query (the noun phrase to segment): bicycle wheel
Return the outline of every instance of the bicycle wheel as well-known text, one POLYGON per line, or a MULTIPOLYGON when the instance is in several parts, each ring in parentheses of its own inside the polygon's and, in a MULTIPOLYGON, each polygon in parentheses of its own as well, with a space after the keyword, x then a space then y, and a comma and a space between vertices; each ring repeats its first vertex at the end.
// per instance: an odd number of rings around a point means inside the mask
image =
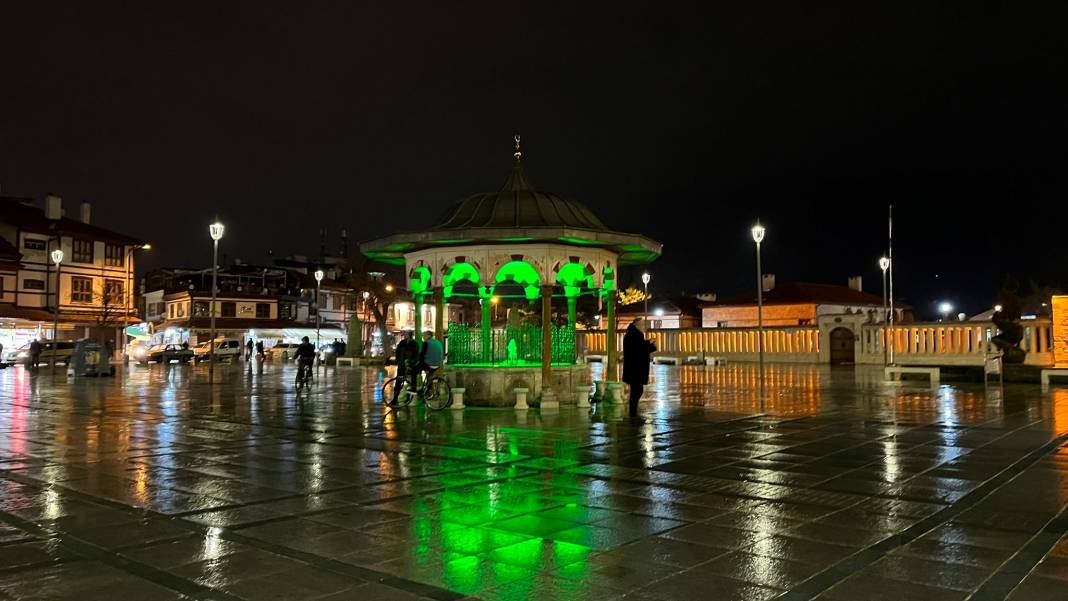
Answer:
POLYGON ((442 410, 452 405, 452 397, 451 390, 446 380, 441 377, 435 377, 429 382, 424 395, 424 400, 428 408, 435 410, 442 410))
POLYGON ((394 407, 406 406, 410 403, 413 397, 409 388, 409 384, 407 378, 395 378, 388 379, 383 385, 382 390, 382 399, 384 403, 394 407))

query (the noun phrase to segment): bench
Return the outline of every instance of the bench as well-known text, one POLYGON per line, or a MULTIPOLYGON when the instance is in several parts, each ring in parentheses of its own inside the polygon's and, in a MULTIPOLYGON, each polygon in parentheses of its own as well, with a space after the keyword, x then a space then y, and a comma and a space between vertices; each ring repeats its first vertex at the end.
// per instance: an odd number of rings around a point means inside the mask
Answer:
POLYGON ((726 358, 722 357, 714 356, 710 357, 706 356, 704 360, 706 366, 711 366, 724 365, 727 363, 726 358))
POLYGON ((605 355, 590 354, 585 356, 585 362, 587 363, 596 362, 605 363, 607 360, 605 355))
POLYGON ((900 366, 889 366, 884 368, 884 376, 889 380, 900 380, 902 374, 925 374, 929 376, 932 387, 937 387, 940 383, 940 367, 900 366))
POLYGON ((1053 377, 1068 377, 1068 368, 1047 368, 1041 370, 1040 380, 1043 388, 1049 388, 1051 375, 1053 377))
POLYGON ((663 364, 678 365, 679 361, 677 357, 669 356, 657 356, 652 358, 652 363, 655 365, 659 364, 663 364))
POLYGON ((338 367, 344 364, 352 368, 355 364, 355 358, 351 357, 337 357, 335 367, 338 367))

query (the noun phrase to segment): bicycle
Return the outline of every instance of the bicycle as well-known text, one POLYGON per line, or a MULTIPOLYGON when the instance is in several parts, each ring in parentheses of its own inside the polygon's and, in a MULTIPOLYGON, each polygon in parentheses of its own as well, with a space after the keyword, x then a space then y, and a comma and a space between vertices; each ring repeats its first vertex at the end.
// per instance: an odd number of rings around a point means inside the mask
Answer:
POLYGON ((414 392, 411 388, 411 379, 408 375, 391 378, 382 385, 382 397, 385 403, 393 407, 403 407, 409 405, 414 397, 421 397, 429 409, 434 410, 444 409, 452 405, 452 393, 447 381, 442 377, 437 375, 427 378, 419 374, 423 381, 421 386, 417 385, 414 392), (397 391, 397 386, 401 387, 397 391))
POLYGON ((298 371, 296 377, 296 389, 299 391, 306 386, 310 386, 312 367, 311 362, 298 359, 298 371))

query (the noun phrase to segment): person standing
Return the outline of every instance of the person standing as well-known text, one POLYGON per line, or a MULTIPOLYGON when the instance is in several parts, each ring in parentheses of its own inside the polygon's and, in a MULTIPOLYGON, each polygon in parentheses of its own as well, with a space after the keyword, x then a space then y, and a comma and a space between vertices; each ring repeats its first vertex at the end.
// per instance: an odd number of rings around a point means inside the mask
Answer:
POLYGON ((254 351, 254 343, 251 337, 247 340, 246 347, 246 360, 250 361, 252 359, 254 351))
POLYGON ((632 417, 637 415, 638 405, 644 390, 644 386, 648 383, 651 354, 656 351, 656 346, 645 338, 645 320, 637 317, 627 328, 623 341, 623 382, 629 385, 629 413, 632 417))
POLYGON ((30 367, 36 370, 39 366, 40 358, 42 351, 42 346, 38 340, 34 339, 30 345, 30 367))

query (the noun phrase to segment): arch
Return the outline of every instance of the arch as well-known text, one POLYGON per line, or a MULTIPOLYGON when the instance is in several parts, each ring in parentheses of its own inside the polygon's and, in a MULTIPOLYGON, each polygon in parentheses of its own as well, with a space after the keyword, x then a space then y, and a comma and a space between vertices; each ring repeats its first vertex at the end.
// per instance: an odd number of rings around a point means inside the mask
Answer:
POLYGON ((831 330, 829 334, 829 343, 830 363, 833 365, 852 364, 855 362, 855 336, 853 331, 846 327, 839 326, 831 330))
POLYGON ((514 282, 523 288, 525 297, 529 299, 536 299, 540 294, 541 279, 536 269, 528 262, 521 260, 513 260, 506 263, 499 268, 495 276, 494 280, 496 284, 508 281, 514 282))
POLYGON ((424 266, 416 266, 409 273, 409 290, 415 295, 430 294, 431 272, 429 268, 424 266))
POLYGON ((451 264, 446 270, 442 281, 444 294, 446 298, 453 296, 453 290, 455 286, 463 282, 467 282, 476 286, 480 284, 480 276, 476 267, 470 263, 463 261, 451 264))
POLYGON ((593 270, 591 266, 582 264, 575 262, 568 262, 558 269, 556 275, 556 284, 564 287, 566 297, 575 297, 580 295, 583 287, 589 289, 593 289, 593 270))

